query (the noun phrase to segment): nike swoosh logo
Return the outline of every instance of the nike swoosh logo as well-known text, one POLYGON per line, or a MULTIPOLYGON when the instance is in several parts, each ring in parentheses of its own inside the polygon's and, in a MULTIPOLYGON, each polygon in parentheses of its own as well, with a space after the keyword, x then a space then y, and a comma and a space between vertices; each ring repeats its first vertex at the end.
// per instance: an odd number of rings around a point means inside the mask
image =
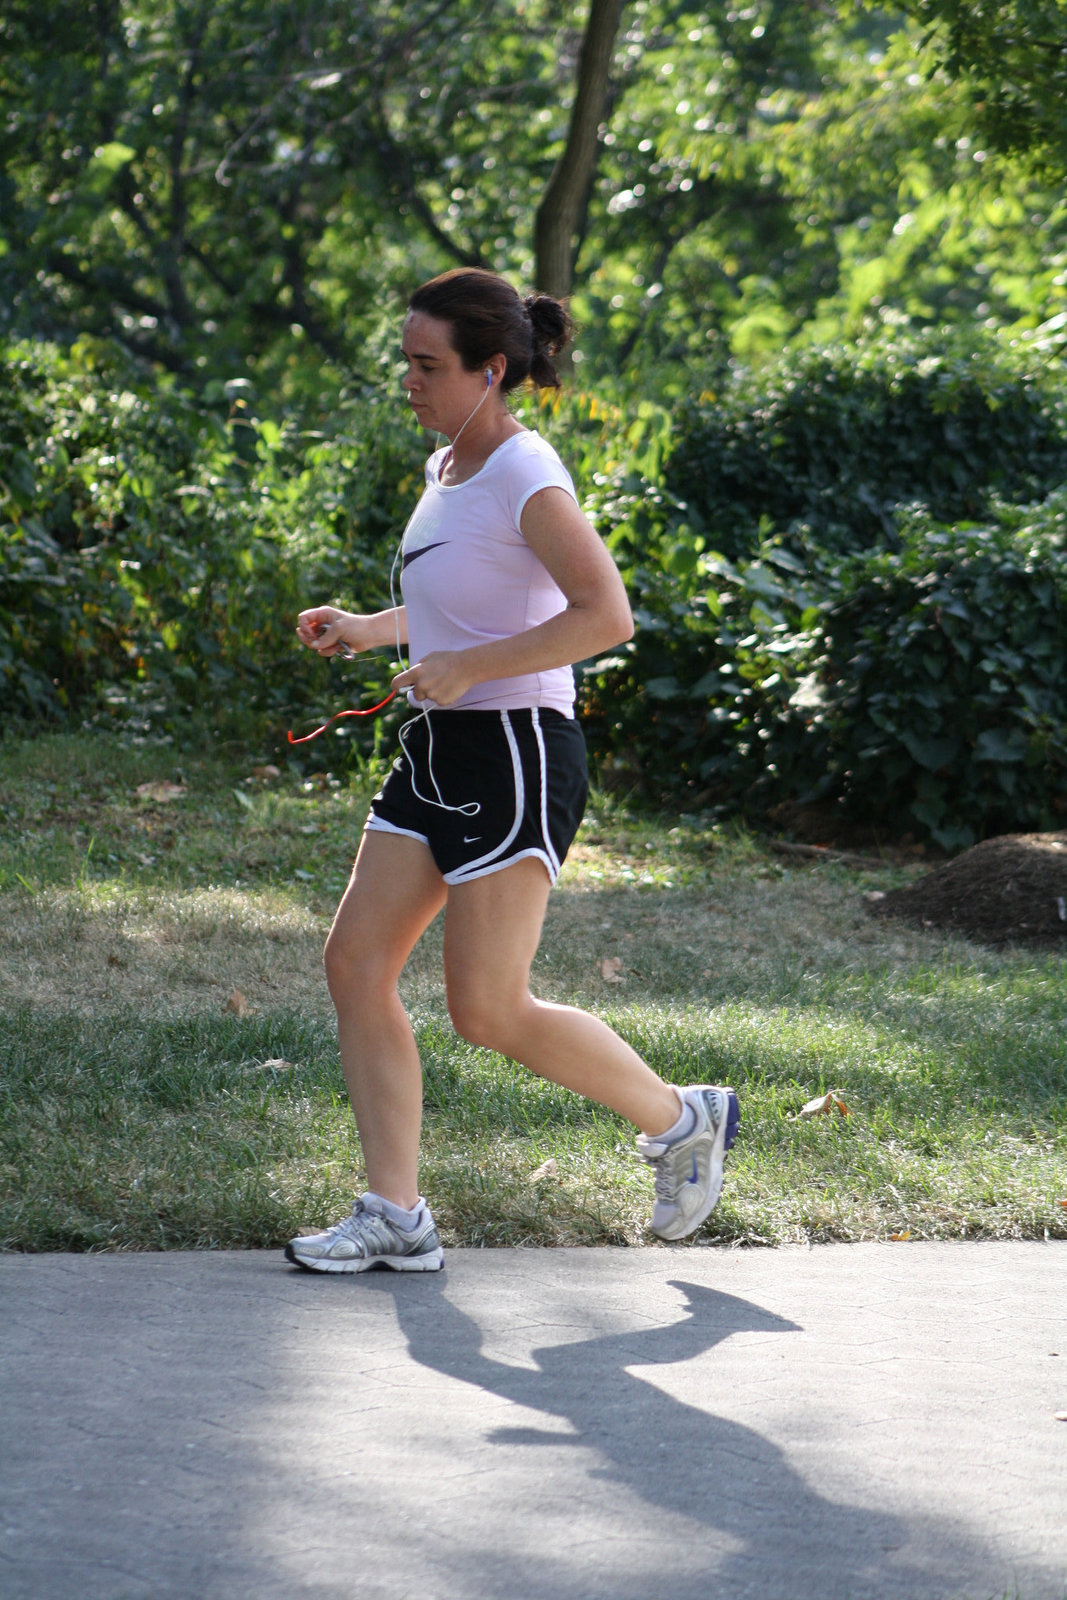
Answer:
POLYGON ((443 546, 450 541, 438 541, 424 546, 404 554, 402 560, 402 570, 404 570, 415 560, 432 550, 443 546))

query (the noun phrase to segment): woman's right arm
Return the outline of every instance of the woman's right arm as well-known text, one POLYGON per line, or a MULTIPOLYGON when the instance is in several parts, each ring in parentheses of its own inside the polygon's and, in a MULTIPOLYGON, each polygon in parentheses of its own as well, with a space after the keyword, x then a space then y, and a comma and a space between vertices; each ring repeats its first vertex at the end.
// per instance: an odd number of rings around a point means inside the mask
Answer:
POLYGON ((401 607, 367 615, 350 613, 333 606, 317 606, 299 613, 296 631, 302 643, 326 657, 348 650, 355 653, 407 643, 406 615, 405 608, 401 607))

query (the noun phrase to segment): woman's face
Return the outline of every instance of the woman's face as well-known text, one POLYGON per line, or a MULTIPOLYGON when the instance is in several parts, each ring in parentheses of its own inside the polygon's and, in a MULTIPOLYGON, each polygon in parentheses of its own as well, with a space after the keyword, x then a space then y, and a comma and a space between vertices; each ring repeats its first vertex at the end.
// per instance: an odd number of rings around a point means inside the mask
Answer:
POLYGON ((401 349, 407 368, 401 382, 421 427, 453 438, 485 393, 486 379, 484 370, 466 371, 452 343, 450 323, 415 310, 405 320, 401 349))

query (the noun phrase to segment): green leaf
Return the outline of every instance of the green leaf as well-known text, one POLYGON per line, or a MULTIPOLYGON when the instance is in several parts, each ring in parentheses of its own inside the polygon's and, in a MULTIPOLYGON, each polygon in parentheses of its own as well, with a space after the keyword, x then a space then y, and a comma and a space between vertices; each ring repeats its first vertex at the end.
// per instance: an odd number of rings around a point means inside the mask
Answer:
POLYGON ((94 164, 113 174, 134 159, 137 153, 133 147, 117 141, 112 141, 96 149, 94 153, 94 164))
POLYGON ((681 692, 677 678, 673 676, 661 676, 648 679, 645 685, 646 692, 649 697, 656 700, 668 700, 678 697, 681 692))
POLYGON ((925 739, 909 731, 901 733, 901 741, 909 753, 918 764, 930 771, 936 772, 951 764, 957 756, 961 747, 959 739, 950 738, 933 738, 925 739))
POLYGON ((1025 733, 1017 729, 990 729, 981 733, 975 743, 974 754, 976 760, 1009 763, 1022 762, 1025 758, 1029 741, 1025 733))

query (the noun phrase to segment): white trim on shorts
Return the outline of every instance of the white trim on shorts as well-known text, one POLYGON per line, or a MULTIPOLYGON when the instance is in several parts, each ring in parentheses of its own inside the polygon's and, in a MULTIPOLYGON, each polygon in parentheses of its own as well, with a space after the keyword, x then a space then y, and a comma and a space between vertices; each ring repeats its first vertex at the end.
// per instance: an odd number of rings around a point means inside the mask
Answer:
POLYGON ((370 811, 364 824, 363 833, 377 831, 414 839, 429 847, 429 839, 425 834, 403 828, 377 816, 374 812, 370 811))
POLYGON ((541 780, 541 817, 542 837, 550 859, 548 864, 551 881, 555 884, 561 869, 561 864, 554 850, 549 829, 547 799, 547 762, 540 721, 536 707, 531 720, 539 753, 541 780))

